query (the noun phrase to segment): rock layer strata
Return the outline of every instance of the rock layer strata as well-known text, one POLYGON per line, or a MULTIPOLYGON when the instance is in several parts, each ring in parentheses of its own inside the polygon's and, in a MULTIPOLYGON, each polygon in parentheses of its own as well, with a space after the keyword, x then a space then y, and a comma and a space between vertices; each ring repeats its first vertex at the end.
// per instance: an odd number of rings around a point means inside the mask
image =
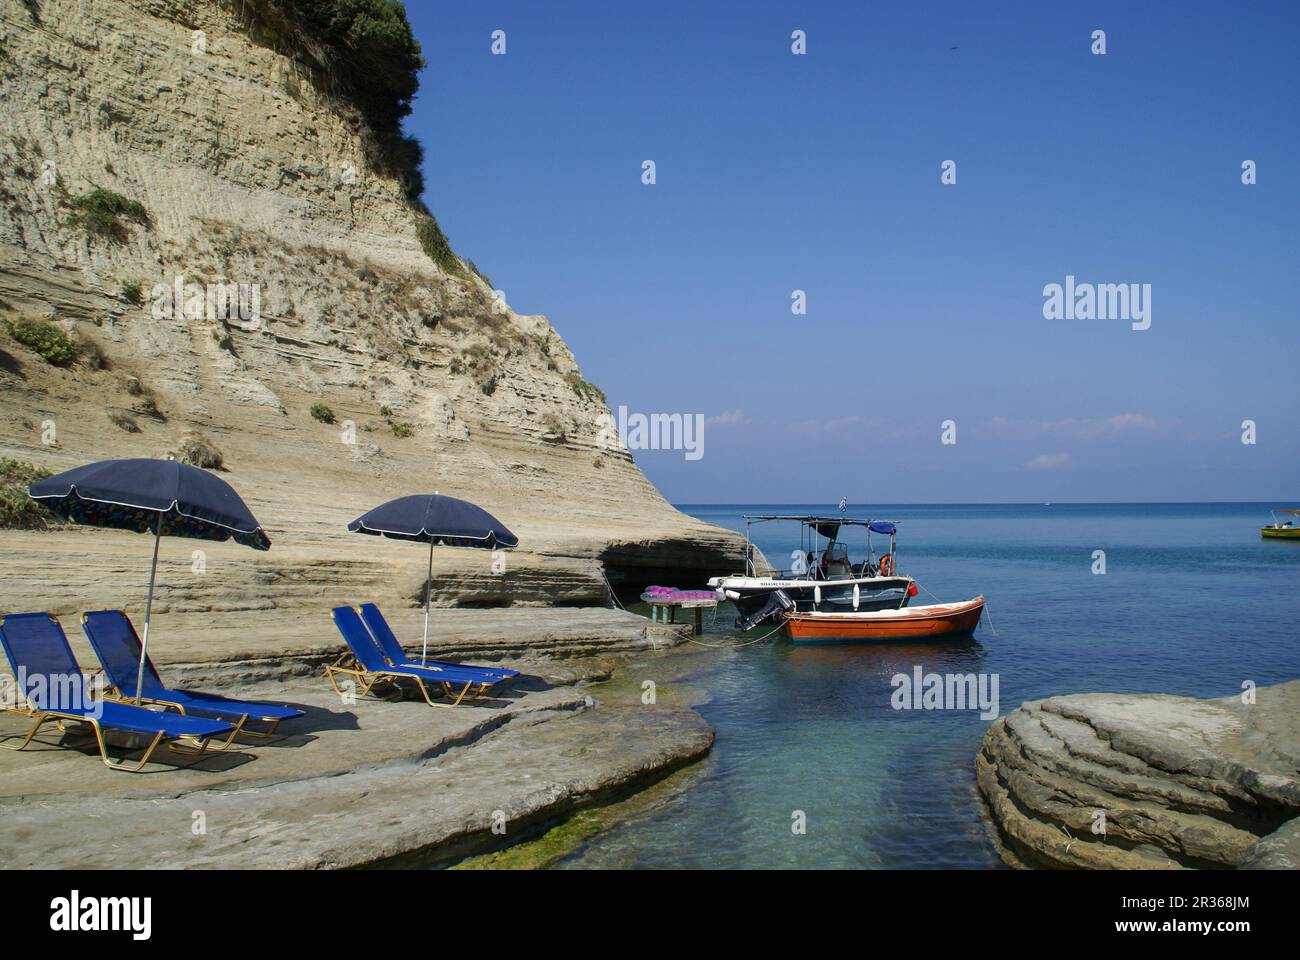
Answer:
MULTIPOLYGON (((167 455, 198 436, 221 452, 224 473, 268 530, 274 545, 269 555, 221 544, 166 542, 155 611, 162 628, 180 632, 213 627, 259 641, 261 654, 273 655, 310 625, 328 634, 330 604, 373 599, 391 610, 420 604, 427 557, 419 547, 346 534, 345 523, 386 498, 425 490, 465 497, 495 513, 520 536, 521 549, 499 558, 480 551, 441 550, 435 555, 433 601, 438 606, 596 605, 607 602, 605 579, 631 592, 656 579, 687 587, 740 567, 743 539, 674 511, 610 435, 607 405, 546 317, 519 315, 476 269, 442 270, 422 251, 414 230, 418 215, 396 180, 367 164, 364 125, 331 91, 331 82, 248 26, 244 15, 257 5, 201 1, 43 0, 33 12, 9 2, 0 18, 0 159, 0 316, 49 318, 81 345, 81 360, 56 368, 0 329, 0 454, 59 470, 101 458, 167 455), (99 187, 144 205, 149 223, 126 222, 115 240, 77 226, 71 201, 99 187), (255 323, 211 305, 210 284, 255 285, 261 308, 255 323), (179 279, 203 291, 196 311, 162 299, 179 279)), ((6 533, 0 568, 5 610, 80 610, 142 605, 150 544, 115 531, 61 531, 36 535, 6 533)), ((455 185, 432 184, 430 204, 455 185)))
POLYGON ((1151 694, 1078 694, 1028 702, 990 726, 976 760, 977 780, 1005 860, 1016 867, 1163 868, 1287 867, 1297 862, 1297 816, 1300 812, 1300 680, 1255 690, 1255 703, 1244 703, 1240 695, 1210 700, 1151 694))

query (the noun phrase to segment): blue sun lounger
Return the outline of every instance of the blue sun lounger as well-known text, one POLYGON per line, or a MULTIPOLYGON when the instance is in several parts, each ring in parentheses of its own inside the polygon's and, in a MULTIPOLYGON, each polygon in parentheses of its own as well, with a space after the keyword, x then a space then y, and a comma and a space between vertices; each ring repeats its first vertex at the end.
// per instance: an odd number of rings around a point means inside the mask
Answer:
POLYGON ((139 772, 163 741, 171 749, 189 754, 202 753, 213 737, 231 733, 233 726, 223 721, 182 716, 107 700, 94 700, 59 622, 47 612, 0 616, 0 641, 18 680, 15 703, 27 704, 13 708, 37 719, 16 749, 21 750, 28 746, 42 726, 53 719, 61 728, 65 722, 89 724, 94 733, 102 761, 112 769, 139 772), (134 765, 109 758, 103 734, 108 730, 153 737, 141 758, 134 765))
POLYGON ((376 605, 372 603, 364 603, 358 608, 363 621, 385 657, 393 665, 427 667, 435 669, 448 669, 475 674, 490 682, 495 683, 510 679, 518 675, 518 671, 502 668, 496 669, 434 661, 419 663, 409 659, 386 620, 376 605))
POLYGON ((357 686, 356 692, 363 696, 381 682, 396 686, 399 680, 405 679, 414 681, 429 706, 456 706, 470 693, 480 695, 496 683, 497 679, 483 676, 481 671, 449 665, 439 665, 389 664, 355 607, 339 606, 332 611, 333 621, 350 648, 325 668, 325 674, 340 697, 347 695, 338 682, 338 676, 352 677, 357 686), (440 685, 452 704, 435 703, 425 683, 440 685))
MULTIPOLYGON (((304 711, 283 705, 241 700, 184 689, 169 689, 164 685, 151 660, 146 655, 141 690, 142 701, 170 708, 184 715, 196 714, 233 722, 235 728, 221 748, 228 747, 239 732, 260 736, 270 736, 281 721, 302 716, 304 711), (265 729, 255 730, 248 728, 249 721, 267 725, 265 729)), ((120 609, 88 612, 81 617, 82 629, 103 666, 106 676, 114 691, 113 698, 125 702, 134 701, 141 651, 140 641, 129 618, 120 609)))

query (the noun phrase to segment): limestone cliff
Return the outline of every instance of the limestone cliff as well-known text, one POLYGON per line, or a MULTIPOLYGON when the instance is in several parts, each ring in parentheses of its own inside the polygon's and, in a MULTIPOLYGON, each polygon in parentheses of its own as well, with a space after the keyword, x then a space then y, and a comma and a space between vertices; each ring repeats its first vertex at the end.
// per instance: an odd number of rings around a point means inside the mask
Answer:
MULTIPOLYGON (((345 522, 387 497, 426 489, 469 498, 498 515, 521 536, 521 545, 495 573, 486 552, 441 550, 435 558, 437 604, 603 603, 602 567, 629 586, 660 578, 687 584, 739 566, 741 539, 681 515, 662 499, 625 451, 601 442, 600 417, 609 411, 547 319, 504 310, 476 269, 440 269, 421 248, 403 185, 367 162, 366 125, 333 91, 327 76, 282 51, 238 0, 0 0, 0 316, 49 318, 79 342, 81 359, 67 367, 53 366, 0 330, 0 455, 30 460, 55 470, 106 457, 164 455, 197 435, 220 451, 228 478, 269 531, 275 547, 265 556, 233 546, 174 540, 164 545, 158 612, 197 625, 219 610, 222 629, 242 630, 273 615, 287 629, 328 630, 323 603, 366 598, 411 604, 421 588, 425 555, 414 546, 347 535, 345 522), (142 217, 126 216, 98 232, 78 219, 79 204, 97 189, 143 206, 142 217), (220 300, 218 285, 246 284, 245 313, 220 300)), ((69 531, 6 534, 0 565, 4 609, 78 610, 139 603, 148 544, 117 532, 69 531)))

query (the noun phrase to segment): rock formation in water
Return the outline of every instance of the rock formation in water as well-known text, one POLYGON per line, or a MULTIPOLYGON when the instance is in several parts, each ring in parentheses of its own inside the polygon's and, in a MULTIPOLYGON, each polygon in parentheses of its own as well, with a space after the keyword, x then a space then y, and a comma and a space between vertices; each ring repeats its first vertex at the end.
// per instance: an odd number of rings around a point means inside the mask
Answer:
MULTIPOLYGON (((178 623, 263 631, 272 623, 300 639, 329 626, 322 607, 346 599, 415 604, 423 588, 425 554, 419 547, 345 534, 344 523, 388 497, 433 489, 479 502, 520 534, 521 549, 495 561, 487 552, 443 550, 435 558, 435 602, 442 605, 601 604, 606 600, 602 573, 630 588, 659 579, 689 586, 740 566, 742 538, 686 517, 667 504, 621 447, 608 443, 607 406, 545 317, 514 314, 469 261, 430 259, 416 233, 424 213, 407 198, 403 179, 371 161, 373 137, 361 115, 338 94, 325 57, 259 0, 46 0, 25 4, 5 0, 0 19, 0 166, 0 318, 50 320, 78 346, 79 360, 56 366, 0 326, 0 454, 58 470, 101 458, 177 454, 220 466, 268 530, 275 546, 267 556, 224 544, 169 540, 164 546, 156 611, 178 623)), ((139 601, 149 545, 124 533, 73 530, 41 533, 8 532, 0 567, 7 609, 79 610, 139 601)), ((455 185, 434 184, 431 200, 455 185)))
POLYGON ((990 726, 976 760, 977 781, 993 822, 1004 859, 1014 866, 1109 868, 1158 868, 1293 867, 1300 862, 1300 713, 1300 681, 1254 690, 1254 704, 1237 695, 1213 700, 1146 694, 1078 694, 1028 702, 990 726))

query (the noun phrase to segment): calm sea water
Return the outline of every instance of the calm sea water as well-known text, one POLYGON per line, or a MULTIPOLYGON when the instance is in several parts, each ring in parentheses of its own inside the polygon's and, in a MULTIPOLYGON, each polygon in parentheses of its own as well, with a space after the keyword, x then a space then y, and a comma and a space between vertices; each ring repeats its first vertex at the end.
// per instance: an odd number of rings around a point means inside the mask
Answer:
MULTIPOLYGON (((1300 543, 1262 541, 1258 528, 1270 518, 1266 504, 1062 505, 884 505, 849 513, 899 521, 898 568, 945 601, 985 594, 990 615, 972 642, 956 645, 794 646, 778 636, 742 647, 769 627, 741 636, 728 628, 735 613, 725 605, 704 640, 719 648, 696 647, 686 681, 707 691, 709 701, 698 708, 718 732, 714 754, 688 778, 689 787, 651 812, 593 839, 564 862, 562 867, 994 867, 999 863, 979 816, 972 763, 987 722, 974 711, 894 711, 890 678, 920 665, 926 672, 997 674, 1002 715, 1029 699, 1078 691, 1148 691, 1207 697, 1239 693, 1244 679, 1263 685, 1300 677, 1300 634, 1296 622, 1300 592, 1300 543), (1106 575, 1093 575, 1093 550, 1105 550, 1106 575), (807 834, 792 834, 792 811, 806 814, 807 834)), ((836 513, 832 505, 681 505, 697 518, 743 532, 745 513, 836 513)), ((775 565, 786 567, 799 539, 796 523, 754 526, 753 539, 775 565)), ((847 538, 854 561, 861 558, 864 534, 857 530, 847 538)))

